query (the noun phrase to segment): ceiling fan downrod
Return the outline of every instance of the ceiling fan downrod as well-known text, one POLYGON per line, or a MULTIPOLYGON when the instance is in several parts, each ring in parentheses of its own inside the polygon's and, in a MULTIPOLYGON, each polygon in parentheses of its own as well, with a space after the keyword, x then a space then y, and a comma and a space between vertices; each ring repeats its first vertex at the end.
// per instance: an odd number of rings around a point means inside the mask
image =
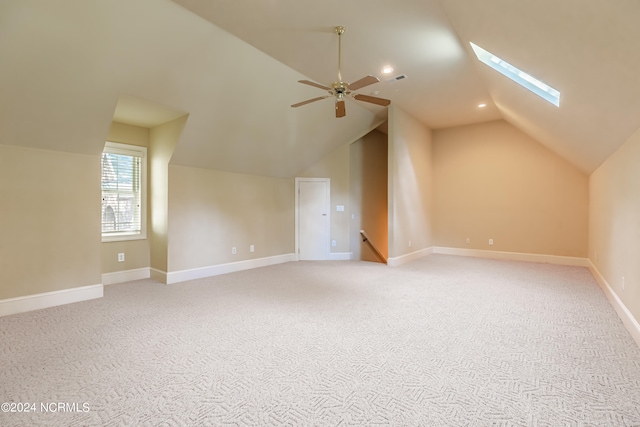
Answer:
POLYGON ((341 71, 341 36, 345 33, 346 29, 346 27, 342 26, 337 26, 333 29, 338 36, 338 82, 340 83, 342 82, 341 71))

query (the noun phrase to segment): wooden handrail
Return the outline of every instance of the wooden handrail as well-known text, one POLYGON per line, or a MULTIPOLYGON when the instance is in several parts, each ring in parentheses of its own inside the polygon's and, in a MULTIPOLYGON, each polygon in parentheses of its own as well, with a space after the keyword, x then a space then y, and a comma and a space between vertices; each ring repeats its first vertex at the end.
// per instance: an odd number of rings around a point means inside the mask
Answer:
POLYGON ((387 263, 386 259, 373 243, 368 236, 365 231, 366 230, 360 230, 360 233, 363 239, 363 242, 368 244, 368 245, 373 251, 376 256, 381 262, 386 264, 387 263))

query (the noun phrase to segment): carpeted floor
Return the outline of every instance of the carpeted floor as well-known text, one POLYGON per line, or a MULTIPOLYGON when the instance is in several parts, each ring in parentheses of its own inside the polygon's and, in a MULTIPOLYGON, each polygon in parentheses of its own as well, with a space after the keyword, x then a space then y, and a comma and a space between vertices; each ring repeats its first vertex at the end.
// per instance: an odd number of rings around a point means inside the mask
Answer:
POLYGON ((108 286, 102 299, 0 318, 0 402, 36 403, 35 413, 0 413, 1 426, 118 426, 122 425, 303 426, 640 426, 640 352, 586 268, 432 255, 397 268, 371 263, 347 262, 297 262, 167 286, 148 280, 108 286))

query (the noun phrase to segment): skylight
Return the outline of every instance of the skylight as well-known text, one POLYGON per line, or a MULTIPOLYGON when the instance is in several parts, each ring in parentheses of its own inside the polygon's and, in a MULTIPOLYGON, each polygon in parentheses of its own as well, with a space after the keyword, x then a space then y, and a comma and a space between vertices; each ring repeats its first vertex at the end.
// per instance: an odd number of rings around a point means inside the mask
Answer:
POLYGON ((524 72, 498 57, 476 45, 474 43, 470 43, 478 59, 485 64, 492 68, 544 99, 558 107, 560 100, 560 92, 555 89, 524 72))

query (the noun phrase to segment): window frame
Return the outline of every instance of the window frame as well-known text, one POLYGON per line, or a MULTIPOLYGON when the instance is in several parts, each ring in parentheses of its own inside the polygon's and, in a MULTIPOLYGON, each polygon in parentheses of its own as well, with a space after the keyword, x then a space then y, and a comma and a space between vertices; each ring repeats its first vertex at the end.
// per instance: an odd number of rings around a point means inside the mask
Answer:
POLYGON ((101 234, 102 242, 128 241, 131 240, 143 240, 147 238, 147 147, 133 145, 114 142, 110 141, 106 141, 103 151, 100 156, 101 162, 100 174, 101 182, 101 206, 104 198, 104 194, 102 189, 103 167, 102 159, 104 153, 126 155, 140 158, 140 231, 130 231, 104 232, 102 230, 104 212, 101 207, 101 234))
POLYGON ((478 60, 526 89, 559 108, 561 95, 560 91, 543 82, 511 64, 503 59, 475 44, 471 41, 470 44, 478 60))

